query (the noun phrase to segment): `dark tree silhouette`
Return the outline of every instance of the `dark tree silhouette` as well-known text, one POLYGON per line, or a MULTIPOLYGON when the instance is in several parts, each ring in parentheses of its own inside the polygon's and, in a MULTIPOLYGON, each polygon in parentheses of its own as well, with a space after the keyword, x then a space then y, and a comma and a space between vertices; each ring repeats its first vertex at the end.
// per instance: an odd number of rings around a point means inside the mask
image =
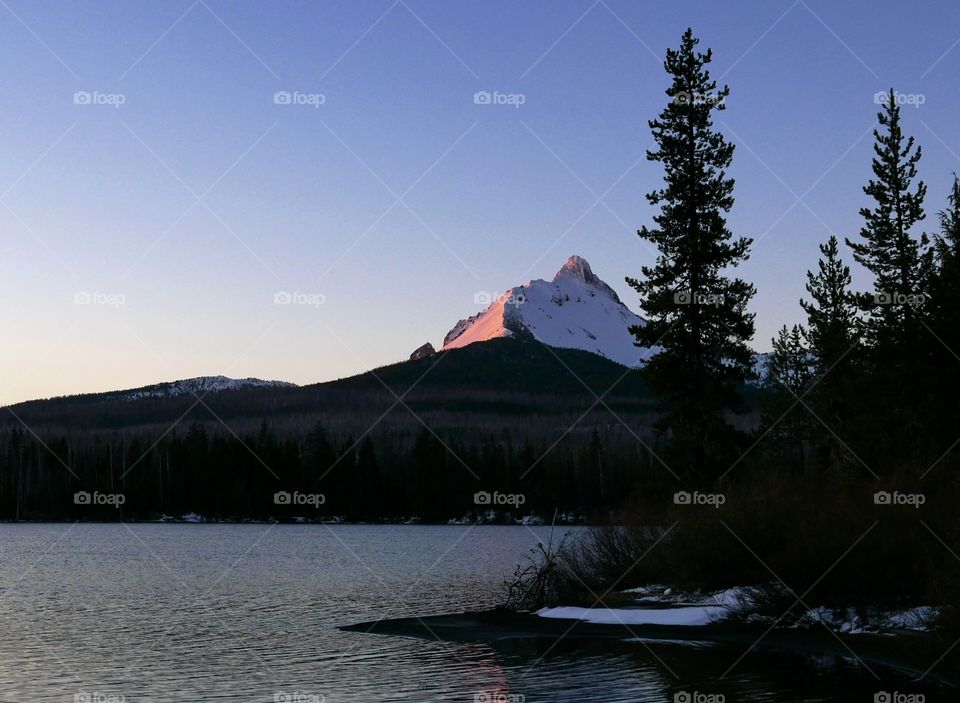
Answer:
POLYGON ((696 52, 698 41, 690 28, 683 35, 679 49, 667 51, 664 66, 672 82, 666 91, 669 101, 657 120, 649 122, 658 148, 646 157, 663 164, 665 186, 646 195, 650 203, 660 207, 653 229, 641 228, 639 236, 655 245, 659 252, 655 265, 642 267, 642 279, 627 278, 627 282, 639 293, 648 324, 631 329, 640 347, 660 346, 662 350, 643 369, 648 383, 661 401, 664 414, 658 427, 671 435, 670 463, 702 480, 718 474, 732 455, 733 432, 724 414, 741 406, 737 386, 751 375, 751 353, 746 343, 754 334, 754 317, 746 308, 755 291, 753 285, 724 272, 747 259, 751 239, 734 237, 726 225, 726 214, 733 205, 734 181, 726 175, 735 149, 713 126, 712 113, 723 110, 730 88, 719 89, 706 68, 712 59, 712 51, 696 52))

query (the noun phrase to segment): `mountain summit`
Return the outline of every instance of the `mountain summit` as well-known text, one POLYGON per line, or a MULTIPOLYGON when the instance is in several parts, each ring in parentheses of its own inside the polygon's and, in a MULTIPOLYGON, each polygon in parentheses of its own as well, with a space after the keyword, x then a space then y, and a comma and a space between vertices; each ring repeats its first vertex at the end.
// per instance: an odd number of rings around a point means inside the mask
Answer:
POLYGON ((613 295, 613 291, 598 277, 593 272, 588 262, 578 255, 572 255, 556 274, 554 278, 554 282, 561 278, 567 277, 571 277, 596 286, 605 288, 613 295))
POLYGON ((650 355, 650 350, 636 348, 628 328, 633 325, 644 325, 645 321, 626 307, 612 288, 598 277, 584 258, 574 255, 567 260, 551 281, 539 279, 511 289, 490 302, 487 308, 476 315, 459 321, 444 338, 443 349, 449 350, 492 339, 512 336, 531 337, 549 346, 584 350, 598 354, 626 366, 637 366, 650 355))

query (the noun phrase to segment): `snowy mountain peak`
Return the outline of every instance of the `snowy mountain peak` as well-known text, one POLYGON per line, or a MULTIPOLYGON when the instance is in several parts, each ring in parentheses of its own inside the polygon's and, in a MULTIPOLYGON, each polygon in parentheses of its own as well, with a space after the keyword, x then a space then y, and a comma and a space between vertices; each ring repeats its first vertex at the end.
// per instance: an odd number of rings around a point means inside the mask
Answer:
POLYGON ((600 280, 593 272, 588 262, 578 255, 572 255, 554 277, 554 282, 563 277, 573 277, 588 283, 595 283, 600 280))
POLYGON ((574 254, 567 261, 550 282, 539 279, 511 289, 499 296, 482 312, 458 322, 445 337, 443 350, 458 348, 474 343, 502 337, 520 336, 531 337, 553 347, 581 349, 595 353, 627 366, 637 366, 650 355, 649 350, 634 347, 630 326, 643 326, 646 322, 627 308, 612 289, 595 274, 585 259, 574 254))
POLYGON ((577 255, 572 255, 556 274, 553 280, 555 284, 565 278, 572 278, 593 286, 601 290, 619 302, 620 300, 615 291, 597 276, 593 272, 588 262, 583 258, 577 255))

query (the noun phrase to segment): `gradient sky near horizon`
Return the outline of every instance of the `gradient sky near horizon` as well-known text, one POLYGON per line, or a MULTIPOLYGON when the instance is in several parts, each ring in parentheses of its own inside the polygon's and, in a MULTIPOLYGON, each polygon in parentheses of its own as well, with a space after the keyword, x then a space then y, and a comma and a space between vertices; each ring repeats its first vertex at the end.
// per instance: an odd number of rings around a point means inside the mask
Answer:
POLYGON ((662 56, 689 24, 714 52, 713 73, 733 91, 718 125, 737 145, 732 174, 738 182, 730 227, 757 240, 742 275, 758 284, 756 349, 766 349, 777 326, 800 321, 804 278, 828 234, 856 235, 870 163, 876 92, 892 86, 918 104, 904 107, 905 127, 925 148, 920 172, 929 185, 927 230, 933 230, 954 170, 960 171, 960 4, 943 0, 843 2, 820 0, 464 2, 426 0, 79 2, 5 0, 0 3, 0 145, 0 289, 4 342, 0 346, 0 402, 130 387, 198 375, 258 376, 310 384, 400 360, 427 340, 437 345, 456 320, 480 310, 475 296, 554 274, 570 254, 579 254, 637 311, 636 297, 622 280, 653 260, 653 251, 633 233, 654 214, 643 195, 660 184, 661 169, 643 158, 652 141, 647 123, 665 104, 662 56), (522 96, 523 105, 474 103, 477 90, 522 96), (276 305, 273 297, 283 290, 303 304, 276 305), (299 104, 276 104, 274 94, 284 90, 299 104))

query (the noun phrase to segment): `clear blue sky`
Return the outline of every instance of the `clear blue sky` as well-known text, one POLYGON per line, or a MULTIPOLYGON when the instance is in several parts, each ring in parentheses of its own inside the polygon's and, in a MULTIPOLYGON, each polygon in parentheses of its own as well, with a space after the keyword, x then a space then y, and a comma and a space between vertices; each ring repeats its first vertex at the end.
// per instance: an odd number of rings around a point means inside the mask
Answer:
POLYGON ((290 2, 5 0, 0 6, 0 292, 4 340, 0 347, 0 403, 216 373, 315 382, 401 359, 426 340, 436 344, 457 319, 477 311, 476 291, 499 291, 535 277, 550 277, 572 252, 582 255, 636 309, 636 298, 622 281, 654 256, 632 233, 653 215, 643 195, 660 182, 661 170, 641 157, 652 142, 646 122, 663 107, 665 81, 660 58, 689 24, 715 53, 714 73, 733 89, 720 126, 738 145, 733 170, 738 186, 731 228, 758 240, 743 274, 757 283, 758 348, 766 349, 776 326, 799 320, 803 278, 827 234, 855 235, 869 167, 875 93, 888 87, 924 97, 922 106, 904 108, 906 128, 923 144, 922 174, 929 186, 927 229, 932 229, 960 155, 960 4, 946 0, 838 2, 823 0, 481 2, 407 0, 290 2), (476 91, 523 95, 523 105, 476 105, 476 91), (275 92, 300 93, 299 100, 324 104, 274 104, 275 92), (306 304, 274 305, 277 291, 300 294, 306 304))

